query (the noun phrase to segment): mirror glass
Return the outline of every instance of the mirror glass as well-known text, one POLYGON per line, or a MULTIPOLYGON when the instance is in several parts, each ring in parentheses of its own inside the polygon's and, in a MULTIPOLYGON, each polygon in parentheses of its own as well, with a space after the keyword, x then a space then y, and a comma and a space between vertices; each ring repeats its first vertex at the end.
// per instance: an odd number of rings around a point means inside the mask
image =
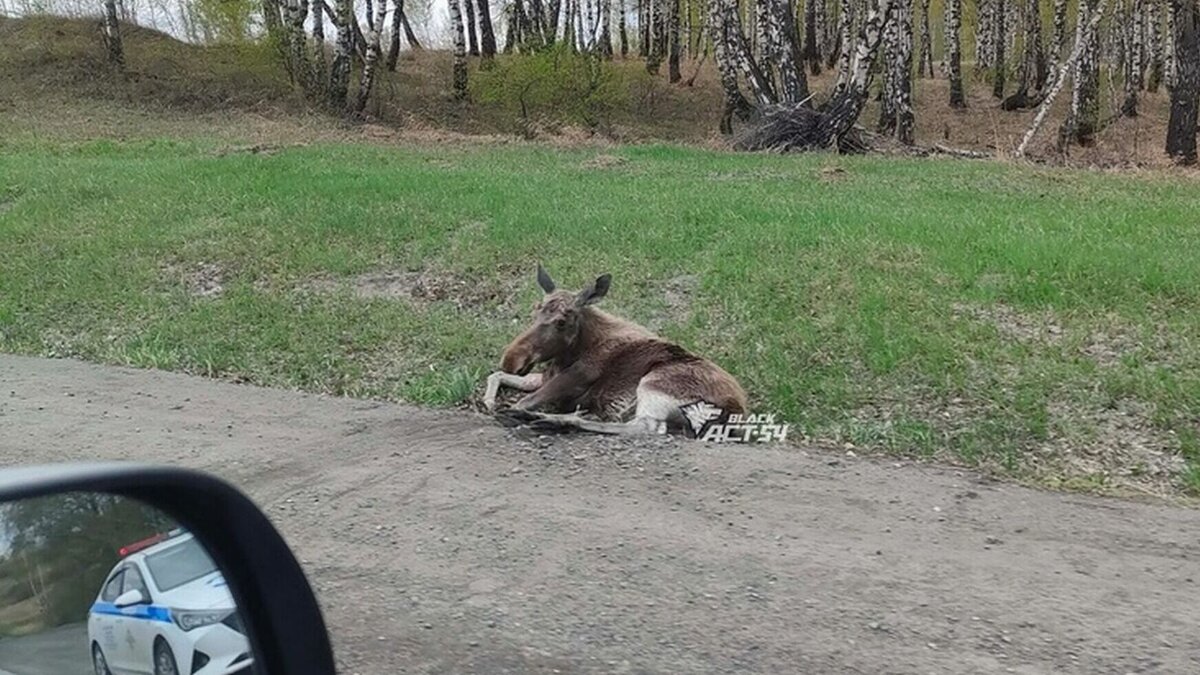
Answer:
POLYGON ((249 642, 231 593, 222 574, 200 542, 161 511, 129 499, 101 493, 68 493, 0 504, 0 675, 67 675, 141 673, 160 675, 251 675, 253 663, 249 642))

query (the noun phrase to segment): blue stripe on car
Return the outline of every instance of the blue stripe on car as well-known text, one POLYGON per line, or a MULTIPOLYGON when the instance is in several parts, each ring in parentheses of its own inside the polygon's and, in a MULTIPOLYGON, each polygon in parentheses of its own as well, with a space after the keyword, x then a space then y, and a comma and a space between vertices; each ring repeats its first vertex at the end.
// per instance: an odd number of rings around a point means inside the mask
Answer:
POLYGON ((115 604, 106 602, 97 602, 90 608, 90 613, 97 614, 118 616, 128 618, 171 623, 170 608, 154 605, 135 605, 124 608, 118 608, 115 604))

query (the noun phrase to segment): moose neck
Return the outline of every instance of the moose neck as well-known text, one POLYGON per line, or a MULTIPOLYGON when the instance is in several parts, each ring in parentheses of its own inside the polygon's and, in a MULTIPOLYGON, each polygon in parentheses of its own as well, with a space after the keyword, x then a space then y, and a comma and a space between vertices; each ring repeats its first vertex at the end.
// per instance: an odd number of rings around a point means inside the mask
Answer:
POLYGON ((607 351, 611 344, 631 339, 650 337, 649 332, 635 324, 592 307, 585 307, 581 313, 581 323, 578 337, 565 353, 555 359, 555 365, 560 369, 565 369, 580 359, 607 351))

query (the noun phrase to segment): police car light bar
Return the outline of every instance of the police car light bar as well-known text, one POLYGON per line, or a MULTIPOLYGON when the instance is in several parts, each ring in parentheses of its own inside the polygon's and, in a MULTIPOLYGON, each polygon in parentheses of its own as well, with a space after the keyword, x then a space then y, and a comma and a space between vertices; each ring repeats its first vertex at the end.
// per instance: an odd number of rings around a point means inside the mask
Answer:
POLYGON ((118 550, 119 556, 123 558, 131 554, 149 547, 161 542, 179 535, 185 532, 184 528, 177 527, 165 533, 159 533, 147 538, 127 545, 122 547, 118 550))

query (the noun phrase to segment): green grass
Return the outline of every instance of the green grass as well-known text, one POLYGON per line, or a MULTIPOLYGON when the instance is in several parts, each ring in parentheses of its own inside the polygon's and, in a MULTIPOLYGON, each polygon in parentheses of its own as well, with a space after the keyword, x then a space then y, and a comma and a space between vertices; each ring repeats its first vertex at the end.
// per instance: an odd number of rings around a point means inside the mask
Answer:
POLYGON ((219 153, 203 141, 59 142, 25 138, 0 145, 0 349, 182 371, 297 389, 448 405, 466 398, 520 326, 536 293, 532 270, 542 260, 562 284, 576 287, 605 270, 615 275, 607 307, 636 320, 659 323, 663 333, 718 361, 743 381, 760 411, 776 412, 809 437, 906 455, 948 458, 1017 475, 1072 479, 1072 455, 1121 444, 1112 429, 1182 461, 1169 477, 1146 472, 1144 455, 1108 459, 1111 475, 1200 491, 1200 349, 1200 193, 1190 179, 1162 176, 1119 176, 980 163, 818 156, 748 156, 669 147, 632 147, 611 152, 624 161, 589 163, 598 151, 524 146, 380 147, 322 144, 265 155, 219 153), (335 282, 379 270, 424 270, 453 291, 430 301, 361 297, 335 282), (699 278, 688 311, 667 309, 663 285, 682 274, 699 278), (223 292, 205 297, 189 292, 189 276, 203 265, 220 270, 223 292), (1115 411, 1136 411, 1112 423, 1115 411))

